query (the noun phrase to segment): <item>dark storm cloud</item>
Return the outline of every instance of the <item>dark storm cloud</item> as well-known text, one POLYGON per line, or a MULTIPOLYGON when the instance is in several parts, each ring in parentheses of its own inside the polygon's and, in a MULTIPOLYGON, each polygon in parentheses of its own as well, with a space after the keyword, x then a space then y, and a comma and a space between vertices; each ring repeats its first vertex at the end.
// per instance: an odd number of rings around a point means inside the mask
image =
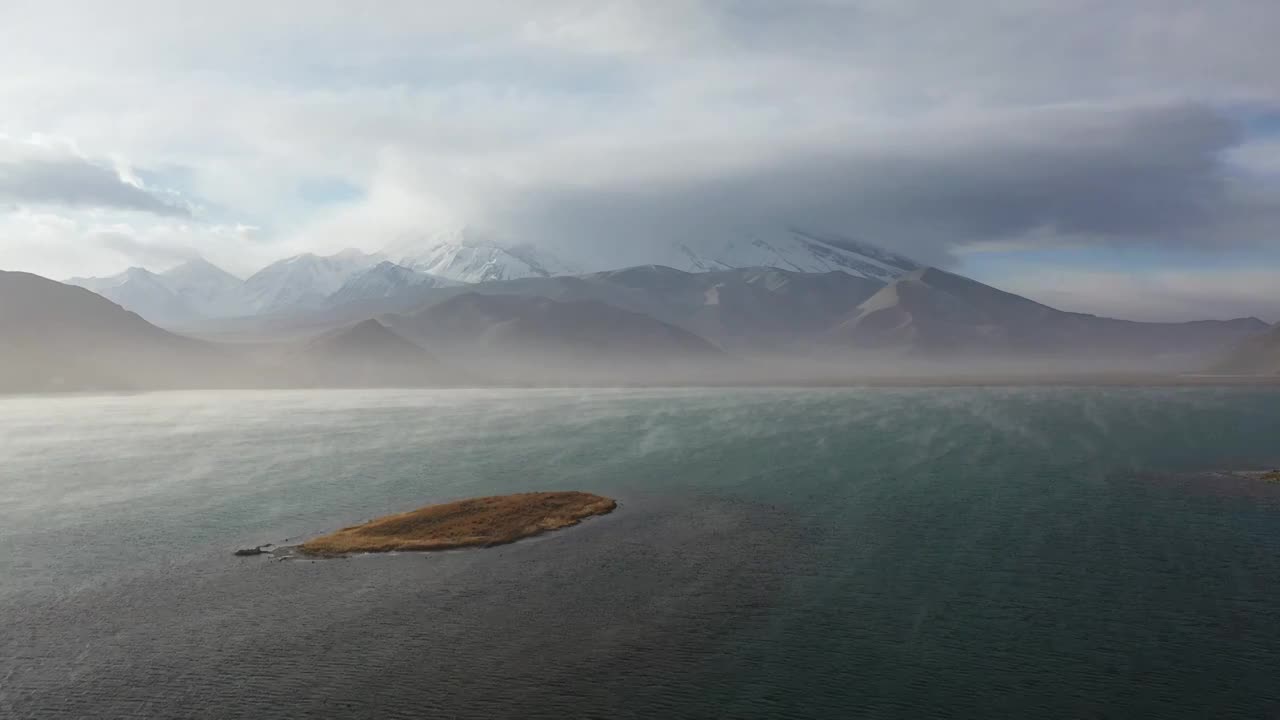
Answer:
POLYGON ((124 181, 115 170, 74 155, 42 152, 20 154, 14 157, 0 157, 0 200, 20 204, 49 204, 73 207, 106 208, 138 211, 167 216, 188 216, 188 210, 142 188, 124 181))
POLYGON ((1270 196, 1246 197, 1237 190, 1221 154, 1241 140, 1236 124, 1224 116, 1194 104, 1148 107, 1065 108, 1014 113, 992 119, 892 131, 819 150, 794 150, 746 170, 707 178, 572 188, 525 195, 505 209, 508 232, 536 226, 546 236, 592 244, 642 243, 653 238, 678 239, 733 232, 742 226, 792 224, 843 230, 934 262, 945 262, 951 250, 976 242, 1018 239, 1035 234, 1112 244, 1163 242, 1210 246, 1248 240, 1247 232, 1278 206, 1270 196))

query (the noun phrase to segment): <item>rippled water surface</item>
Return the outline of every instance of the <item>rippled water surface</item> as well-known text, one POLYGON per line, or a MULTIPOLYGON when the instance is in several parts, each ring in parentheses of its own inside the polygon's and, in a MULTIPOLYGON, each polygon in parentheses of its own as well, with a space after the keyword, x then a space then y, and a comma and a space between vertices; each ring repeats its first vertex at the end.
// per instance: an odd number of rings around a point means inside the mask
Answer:
POLYGON ((0 398, 0 717, 45 717, 736 717, 1271 717, 1280 709, 1280 486, 1212 475, 1211 470, 1280 465, 1280 393, 1273 389, 926 389, 185 393, 140 395, 0 398), (230 555, 239 547, 306 536, 386 513, 459 497, 535 489, 583 489, 617 497, 619 511, 562 532, 491 550, 278 562, 230 555))

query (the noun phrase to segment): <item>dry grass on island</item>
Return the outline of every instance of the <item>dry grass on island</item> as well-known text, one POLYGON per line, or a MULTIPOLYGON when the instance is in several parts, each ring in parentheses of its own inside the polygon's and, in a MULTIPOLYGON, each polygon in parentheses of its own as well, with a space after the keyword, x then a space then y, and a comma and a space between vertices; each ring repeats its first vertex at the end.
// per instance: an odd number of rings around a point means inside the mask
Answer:
POLYGON ((301 552, 312 555, 331 556, 355 553, 406 551, 433 551, 472 547, 486 547, 514 542, 520 539, 574 525, 591 516, 607 514, 616 508, 616 500, 584 492, 537 492, 475 498, 425 507, 412 511, 382 517, 307 541, 298 547, 301 552))

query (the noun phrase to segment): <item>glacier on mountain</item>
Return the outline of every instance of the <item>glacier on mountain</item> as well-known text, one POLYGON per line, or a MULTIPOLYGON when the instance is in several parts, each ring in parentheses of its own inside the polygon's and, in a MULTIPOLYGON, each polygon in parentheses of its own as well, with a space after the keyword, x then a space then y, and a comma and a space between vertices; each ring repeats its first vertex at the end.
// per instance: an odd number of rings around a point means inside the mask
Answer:
MULTIPOLYGON (((729 239, 679 239, 666 244, 655 243, 637 264, 660 264, 691 272, 760 267, 769 267, 801 272, 841 272, 886 282, 923 267, 912 259, 845 236, 790 227, 748 229, 729 239)), ((464 227, 434 233, 397 244, 383 252, 400 265, 441 277, 468 283, 564 275, 616 269, 615 265, 577 260, 564 260, 544 248, 530 245, 503 245, 478 232, 464 227)))
POLYGON ((671 266, 691 272, 703 272, 736 268, 767 267, 810 273, 840 271, 853 275, 887 282, 923 267, 913 260, 872 245, 845 237, 788 227, 779 231, 756 231, 745 233, 739 238, 719 241, 686 242, 678 241, 673 244, 671 266))
POLYGON ((336 291, 326 298, 325 305, 335 306, 350 302, 388 298, 413 288, 430 288, 454 286, 464 284, 459 281, 447 279, 416 270, 388 261, 383 261, 374 266, 354 274, 336 291))
POLYGON ((270 264, 247 279, 243 285, 254 311, 261 313, 292 307, 318 307, 332 294, 336 292, 354 275, 378 263, 385 258, 376 254, 368 254, 355 249, 349 249, 330 256, 321 256, 309 253, 295 256, 270 264))
POLYGON ((523 278, 578 274, 584 271, 580 267, 564 262, 547 252, 531 245, 509 245, 499 243, 468 226, 446 229, 402 240, 386 250, 384 254, 393 259, 400 265, 438 277, 465 283, 488 282, 523 278))

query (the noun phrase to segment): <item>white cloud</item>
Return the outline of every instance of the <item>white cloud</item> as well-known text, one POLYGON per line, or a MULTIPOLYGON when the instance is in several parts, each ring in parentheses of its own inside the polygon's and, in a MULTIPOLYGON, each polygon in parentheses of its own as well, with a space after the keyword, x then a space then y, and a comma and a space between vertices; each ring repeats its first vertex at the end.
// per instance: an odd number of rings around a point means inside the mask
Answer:
POLYGON ((111 208, 170 216, 185 216, 190 212, 180 201, 143 186, 128 169, 94 161, 80 154, 73 141, 38 137, 24 141, 0 136, 0 202, 25 205, 57 205, 73 207, 111 208))
POLYGON ((203 256, 233 272, 248 274, 274 258, 281 247, 263 244, 252 227, 196 223, 181 219, 158 218, 140 213, 58 212, 30 209, 16 209, 0 215, 0 268, 25 270, 57 279, 73 276, 96 276, 112 274, 132 265, 141 265, 161 270, 196 256, 203 256))

